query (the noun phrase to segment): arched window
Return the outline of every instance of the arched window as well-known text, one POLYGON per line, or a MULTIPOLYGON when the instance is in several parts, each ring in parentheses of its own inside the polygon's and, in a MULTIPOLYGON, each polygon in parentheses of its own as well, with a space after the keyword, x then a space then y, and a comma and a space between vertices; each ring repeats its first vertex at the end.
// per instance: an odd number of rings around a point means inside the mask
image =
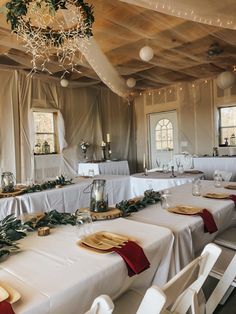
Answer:
POLYGON ((168 150, 173 149, 173 126, 170 120, 166 119, 162 119, 158 121, 158 122, 155 129, 156 149, 159 150, 168 150))

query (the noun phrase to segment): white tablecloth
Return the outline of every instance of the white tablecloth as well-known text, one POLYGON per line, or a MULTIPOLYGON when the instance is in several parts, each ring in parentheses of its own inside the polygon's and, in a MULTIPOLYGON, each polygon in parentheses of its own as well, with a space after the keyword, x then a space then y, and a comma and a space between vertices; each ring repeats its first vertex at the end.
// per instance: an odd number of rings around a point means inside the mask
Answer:
POLYGON ((112 221, 94 223, 94 231, 105 230, 134 237, 142 247, 151 264, 149 269, 138 275, 128 278, 126 265, 117 253, 104 254, 94 253, 77 246, 75 227, 70 226, 58 227, 52 230, 51 236, 39 237, 34 233, 19 241, 22 252, 8 258, 5 262, 1 263, 0 276, 1 282, 7 282, 17 289, 22 296, 22 300, 14 304, 14 309, 17 314, 45 314, 49 313, 58 314, 82 314, 89 308, 94 298, 102 294, 108 294, 114 299, 131 286, 135 288, 146 288, 153 283, 161 286, 167 281, 170 263, 173 240, 173 235, 168 229, 144 224, 120 218, 112 221))
POLYGON ((68 212, 72 213, 77 209, 83 207, 89 207, 90 203, 90 188, 87 186, 91 185, 94 179, 106 179, 106 191, 108 195, 108 199, 109 205, 111 205, 121 201, 124 199, 130 199, 130 181, 129 176, 123 176, 101 175, 94 178, 77 178, 72 181, 76 184, 66 186, 62 188, 58 189, 47 190, 40 192, 31 193, 22 195, 17 197, 18 205, 20 213, 28 213, 44 211, 48 211, 52 209, 56 209, 60 212, 68 212), (85 193, 85 188, 89 192, 85 193))
POLYGON ((12 214, 19 215, 20 213, 19 207, 17 205, 17 201, 15 197, 11 197, 7 198, 4 198, 0 199, 0 220, 1 220, 7 216, 7 215, 12 214))
POLYGON ((78 166, 78 174, 81 175, 88 175, 89 170, 94 170, 94 174, 96 175, 101 174, 120 175, 128 175, 130 174, 128 162, 129 161, 126 160, 122 161, 111 161, 96 163, 79 163, 78 166))
MULTIPOLYGON (((218 232, 212 234, 204 233, 204 228, 202 218, 199 216, 180 215, 168 212, 166 209, 162 209, 160 203, 150 206, 134 214, 129 218, 134 220, 166 227, 173 231, 175 238, 174 250, 175 258, 173 273, 177 272, 194 258, 195 254, 202 250, 204 246, 215 238, 218 232)), ((236 225, 236 214, 234 202, 230 200, 220 200, 210 199, 203 197, 192 196, 191 191, 191 184, 181 185, 170 190, 171 192, 170 201, 172 206, 179 205, 190 205, 208 209, 213 215, 215 221, 220 232, 232 225, 236 225)), ((211 192, 220 193, 222 192, 232 194, 232 191, 221 188, 215 188, 212 181, 202 181, 202 189, 204 193, 211 192)))
POLYGON ((199 158, 194 158, 194 167, 204 172, 206 176, 206 179, 211 180, 213 179, 213 175, 215 170, 219 170, 231 172, 233 173, 233 175, 230 181, 236 181, 236 158, 234 157, 197 157, 199 158))
POLYGON ((148 172, 146 176, 142 173, 135 174, 130 176, 131 186, 131 192, 133 197, 143 195, 145 190, 154 189, 152 190, 158 191, 162 190, 188 183, 188 182, 192 182, 193 179, 198 177, 203 179, 204 175, 205 174, 190 174, 186 173, 182 174, 176 174, 176 177, 172 178, 170 177, 172 173, 154 172, 148 172))

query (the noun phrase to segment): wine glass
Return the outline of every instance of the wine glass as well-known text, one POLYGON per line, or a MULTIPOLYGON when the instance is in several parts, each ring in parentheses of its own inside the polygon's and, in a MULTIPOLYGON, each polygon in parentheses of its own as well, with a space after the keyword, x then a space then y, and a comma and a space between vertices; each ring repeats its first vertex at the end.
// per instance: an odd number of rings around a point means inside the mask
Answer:
POLYGON ((179 172, 179 168, 181 164, 180 158, 176 158, 176 161, 175 159, 177 167, 177 171, 179 172))
POLYGON ((161 166, 161 162, 159 158, 157 156, 156 158, 156 163, 158 168, 162 167, 161 166))

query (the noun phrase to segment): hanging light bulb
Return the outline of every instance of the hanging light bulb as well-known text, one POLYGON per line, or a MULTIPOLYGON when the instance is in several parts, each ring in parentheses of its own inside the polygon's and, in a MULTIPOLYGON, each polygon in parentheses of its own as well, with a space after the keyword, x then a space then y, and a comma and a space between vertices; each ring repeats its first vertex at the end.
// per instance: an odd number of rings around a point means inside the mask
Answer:
POLYGON ((126 82, 127 86, 130 88, 131 88, 135 87, 136 83, 136 80, 133 78, 128 78, 126 82))
POLYGON ((216 82, 217 86, 221 89, 225 89, 229 88, 233 86, 235 82, 235 75, 234 73, 229 71, 225 71, 218 75, 216 82))
POLYGON ((70 82, 66 79, 61 79, 60 84, 61 86, 66 88, 67 86, 68 88, 69 83, 70 82))
POLYGON ((139 52, 139 55, 142 60, 146 62, 150 61, 153 57, 154 56, 154 52, 152 48, 149 46, 145 46, 141 48, 139 52))

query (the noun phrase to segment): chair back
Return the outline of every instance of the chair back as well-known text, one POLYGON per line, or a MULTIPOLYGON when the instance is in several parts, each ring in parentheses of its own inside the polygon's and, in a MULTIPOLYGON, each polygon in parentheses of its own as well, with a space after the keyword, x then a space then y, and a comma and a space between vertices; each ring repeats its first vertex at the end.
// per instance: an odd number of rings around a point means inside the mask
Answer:
POLYGON ((223 181, 228 182, 229 182, 232 176, 232 172, 230 172, 219 170, 215 170, 214 175, 215 177, 218 173, 218 175, 222 175, 221 176, 223 180, 223 181))
POLYGON ((165 295, 160 288, 156 286, 153 286, 147 290, 144 296, 136 314, 157 314, 161 313, 162 310, 164 305, 166 302, 166 297, 165 295))
POLYGON ((108 295, 100 295, 100 296, 96 298, 93 302, 92 306, 91 306, 90 310, 89 310, 84 314, 112 314, 112 313, 114 309, 114 305, 111 299, 108 295))
POLYGON ((209 244, 205 246, 205 247, 201 255, 194 260, 186 266, 166 284, 164 285, 163 290, 167 298, 166 305, 165 303, 165 308, 169 307, 172 304, 181 297, 181 295, 185 290, 189 288, 198 293, 209 274, 211 270, 219 256, 221 252, 221 248, 220 248, 214 244, 209 244))

